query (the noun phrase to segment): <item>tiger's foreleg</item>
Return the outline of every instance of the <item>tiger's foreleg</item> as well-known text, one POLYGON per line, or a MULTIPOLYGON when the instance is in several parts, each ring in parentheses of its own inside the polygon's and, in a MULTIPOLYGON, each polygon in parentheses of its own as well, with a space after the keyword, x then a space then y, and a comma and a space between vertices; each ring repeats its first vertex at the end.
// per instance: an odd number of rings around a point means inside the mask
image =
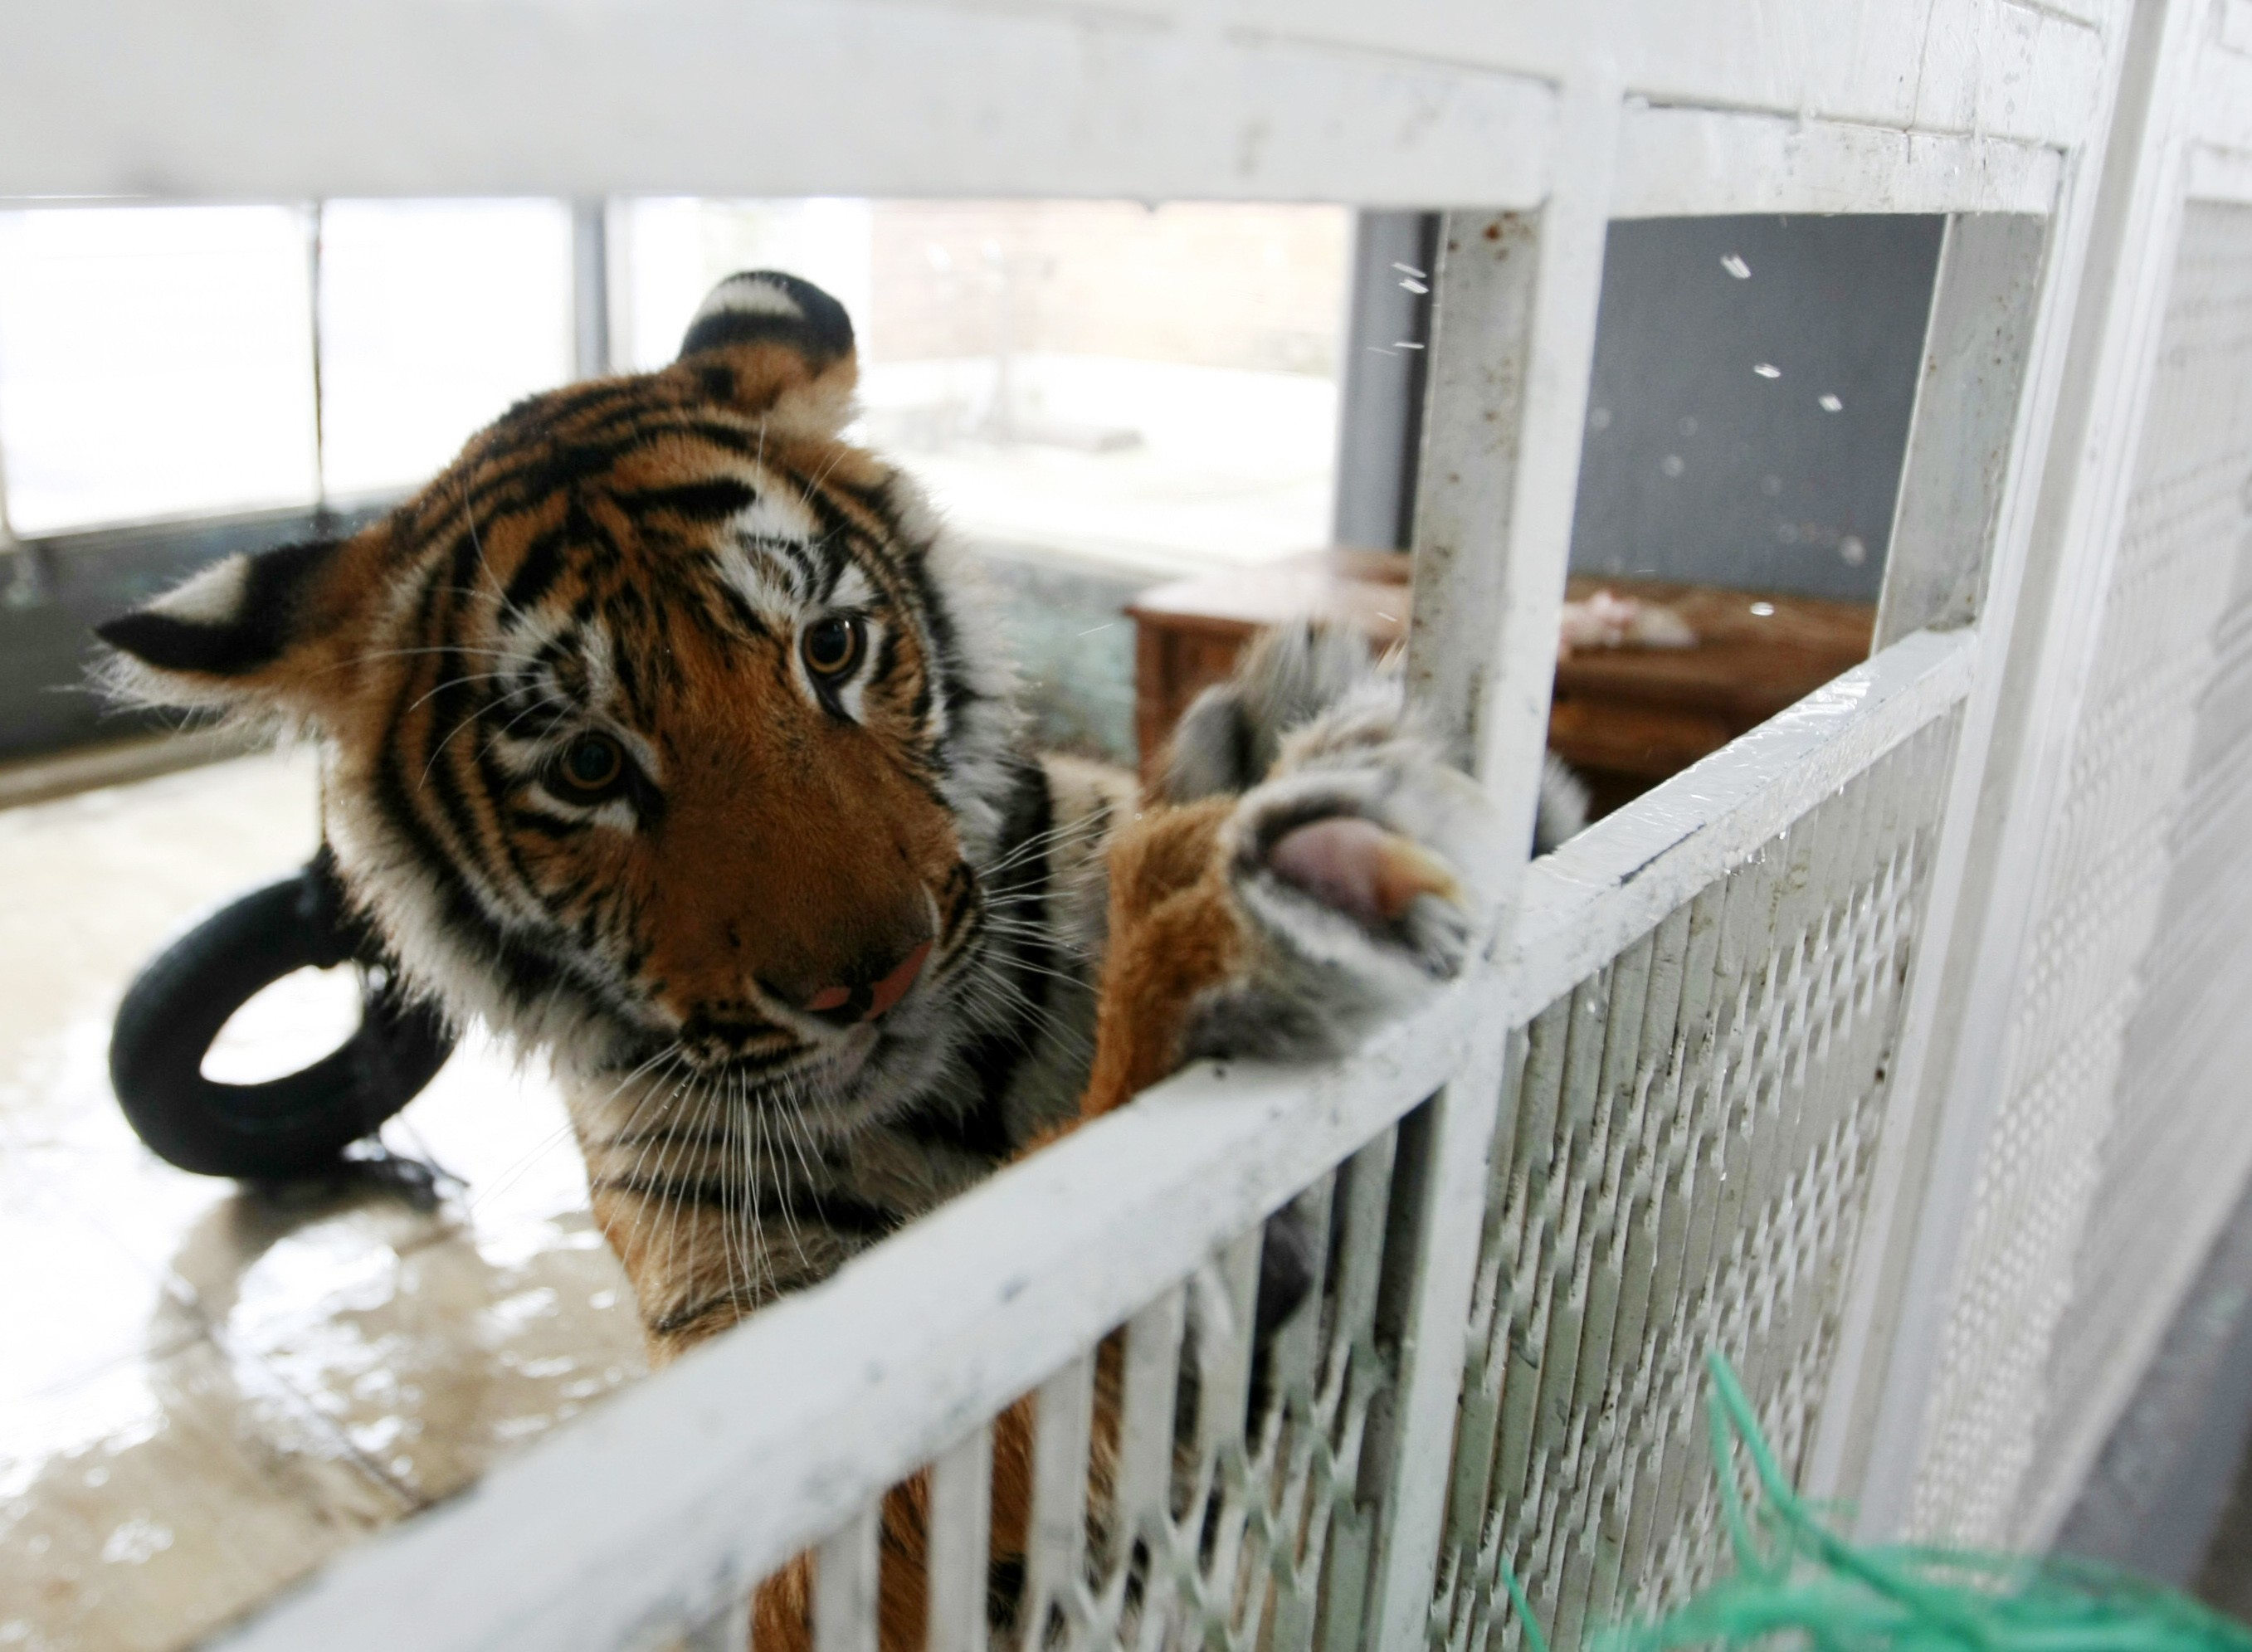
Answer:
MULTIPOLYGON (((1018 1156, 1035 1152, 1125 1100, 1174 1068, 1188 1006, 1238 964, 1240 938, 1210 884, 1215 840, 1234 800, 1215 800, 1184 807, 1151 806, 1122 829, 1110 850, 1109 941, 1102 979, 1093 1072, 1078 1119, 1056 1127, 1029 1142, 1018 1156)), ((1012 1592, 1023 1579, 1032 1516, 1034 1402, 1027 1396, 994 1419, 990 1565, 995 1618, 1006 1621, 1023 1607, 1012 1592)), ((883 1652, 913 1652, 925 1644, 928 1618, 928 1482, 921 1472, 886 1496, 879 1565, 879 1621, 883 1652)), ((760 1652, 810 1652, 815 1558, 803 1554, 760 1587, 754 1606, 754 1641, 760 1652)), ((1121 1339, 1114 1334, 1098 1351, 1089 1495, 1098 1509, 1109 1491, 1120 1421, 1121 1339)))
MULTIPOLYGON (((1251 716, 1254 739, 1231 730, 1224 749, 1272 753, 1260 774, 1208 782, 1224 767, 1212 753, 1175 753, 1175 765, 1208 776, 1206 795, 1175 803, 1148 801, 1110 839, 1108 935, 1097 1001, 1095 1052, 1077 1117, 1028 1143, 1030 1153, 1124 1103, 1192 1058, 1228 1054, 1303 1059, 1338 1054, 1386 1017, 1408 1010, 1462 971, 1483 938, 1506 845, 1484 794, 1453 768, 1404 710, 1396 679, 1363 670, 1322 642, 1301 635, 1262 645, 1227 690, 1230 716, 1251 716)), ((928 1487, 918 1475, 886 1497, 879 1586, 883 1652, 911 1652, 923 1643, 928 1609, 928 1487)), ((995 1420, 990 1577, 1022 1579, 1032 1513, 1032 1406, 1025 1399, 995 1420)), ((803 1556, 759 1592, 756 1621, 760 1652, 810 1647, 811 1560, 803 1556)), ((1098 1353, 1089 1508, 1105 1503, 1119 1422, 1117 1336, 1098 1353)), ((997 1621, 1013 1616, 1022 1602, 996 1600, 997 1621)))

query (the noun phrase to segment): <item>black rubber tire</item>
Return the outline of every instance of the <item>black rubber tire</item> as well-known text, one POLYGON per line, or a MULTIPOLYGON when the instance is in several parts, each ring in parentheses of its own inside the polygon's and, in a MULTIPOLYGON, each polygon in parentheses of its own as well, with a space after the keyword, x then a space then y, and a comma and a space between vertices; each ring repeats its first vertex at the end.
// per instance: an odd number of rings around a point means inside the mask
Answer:
POLYGON ((332 1172, 345 1146, 374 1132, 426 1086, 451 1052, 454 1039, 428 1006, 402 1004, 388 986, 388 970, 363 994, 362 1024, 344 1045, 309 1069, 247 1086, 205 1078, 203 1059, 229 1019, 263 989, 302 967, 334 967, 360 949, 319 860, 297 877, 254 891, 197 927, 152 961, 126 993, 114 1026, 109 1064, 115 1093, 138 1136, 172 1165, 197 1173, 257 1180, 293 1178, 332 1172))

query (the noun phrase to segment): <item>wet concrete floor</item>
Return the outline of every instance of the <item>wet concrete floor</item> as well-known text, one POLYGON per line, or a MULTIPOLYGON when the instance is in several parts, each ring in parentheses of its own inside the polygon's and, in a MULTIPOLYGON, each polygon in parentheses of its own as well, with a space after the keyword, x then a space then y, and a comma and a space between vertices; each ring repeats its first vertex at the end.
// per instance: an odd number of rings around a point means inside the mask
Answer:
MULTIPOLYGON (((588 1222, 583 1176, 552 1087, 487 1045, 466 1045, 386 1136, 462 1177, 468 1190, 427 1214, 365 1184, 258 1192, 172 1170, 140 1146, 117 1109, 105 1071, 109 1023, 125 984, 157 948, 204 912, 300 865, 315 843, 315 780, 308 754, 253 757, 0 813, 0 1648, 124 1652, 186 1646, 379 1526, 462 1488, 496 1461, 643 1371, 639 1339, 622 1276, 588 1222)), ((246 1080, 294 1070, 333 1045, 354 1014, 348 972, 293 976, 238 1015, 205 1066, 212 1077, 246 1080)))

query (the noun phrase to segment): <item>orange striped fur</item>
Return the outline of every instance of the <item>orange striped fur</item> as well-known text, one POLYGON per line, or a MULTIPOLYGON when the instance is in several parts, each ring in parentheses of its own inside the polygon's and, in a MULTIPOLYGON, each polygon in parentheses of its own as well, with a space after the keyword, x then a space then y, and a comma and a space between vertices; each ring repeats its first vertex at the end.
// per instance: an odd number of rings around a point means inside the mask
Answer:
MULTIPOLYGON (((672 366, 536 395, 503 415, 418 495, 352 538, 230 559, 107 628, 112 687, 135 698, 287 720, 320 739, 329 833, 341 873, 413 989, 553 1062, 586 1161, 596 1218, 631 1278, 653 1362, 662 1364, 786 1292, 817 1282, 934 1205, 1203 1053, 1325 1054, 1450 976, 1473 952, 1495 848, 1482 799, 1412 726, 1394 682, 1338 638, 1279 637, 1190 713, 1165 797, 1142 798, 1123 774, 1025 749, 1008 657, 980 599, 977 568, 904 475, 843 437, 855 377, 851 324, 835 302, 802 281, 766 274, 732 277, 704 305, 672 366)), ((926 1498, 917 1479, 887 1500, 882 1574, 883 1644, 900 1652, 921 1641, 926 1498)), ((996 1560, 1021 1553, 1029 1515, 1030 1418, 1021 1403, 997 1424, 993 1535, 996 1560)), ((754 1609, 763 1652, 807 1644, 810 1571, 801 1559, 761 1589, 754 1609)), ((1116 1350, 1102 1360, 1098 1446, 1115 1426, 1116 1350)))

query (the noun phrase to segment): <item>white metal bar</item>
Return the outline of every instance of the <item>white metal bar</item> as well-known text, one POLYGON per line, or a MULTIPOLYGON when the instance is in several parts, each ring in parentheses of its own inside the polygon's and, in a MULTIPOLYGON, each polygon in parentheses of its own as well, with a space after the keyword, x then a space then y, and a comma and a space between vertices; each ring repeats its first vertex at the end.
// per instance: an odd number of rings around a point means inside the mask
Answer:
POLYGON ((611 333, 614 309, 609 277, 615 260, 609 244, 609 202, 599 197, 578 198, 572 203, 572 281, 573 373, 580 379, 604 376, 615 370, 615 356, 611 333))
POLYGON ((1563 1100, 1569 1031, 1577 997, 1567 996, 1548 1006, 1529 1024, 1524 1070, 1515 1099, 1518 1105, 1502 1256, 1509 1274, 1510 1295, 1498 1306, 1495 1336, 1503 1347, 1495 1362, 1500 1379, 1491 1502, 1521 1504, 1531 1458, 1538 1385, 1538 1364, 1508 1364, 1509 1351, 1535 1349, 1534 1326, 1544 1312, 1535 1267, 1550 1248, 1549 1238, 1565 1189, 1556 1149, 1556 1120, 1563 1100), (1516 1282, 1530 1276, 1533 1282, 1520 1289, 1516 1282))
MULTIPOLYGON (((1199 1377, 1196 1455, 1217 1496, 1217 1516, 1206 1525, 1205 1539, 1211 1546, 1206 1572, 1217 1586, 1218 1600, 1207 1604, 1207 1618, 1234 1605, 1250 1497, 1263 1496, 1265 1489, 1244 1471, 1251 1454, 1246 1427, 1255 1336, 1254 1313, 1264 1231, 1255 1227, 1224 1250, 1216 1261, 1217 1301, 1209 1323, 1200 1317, 1197 1330, 1199 1377)), ((1264 1601, 1253 1602, 1254 1616, 1264 1601)))
MULTIPOLYGON (((2185 822, 2205 810, 2217 738, 2247 726, 2251 708, 2214 693, 2220 637, 2237 628, 2229 607, 2249 575, 2241 557, 2244 474, 2252 459, 2246 274, 2252 270, 2252 211, 2200 202, 2184 209, 2163 288, 2149 409, 2129 473, 2130 493, 2055 829, 2057 869, 2045 879, 2009 1057, 2010 1099, 1982 1178, 1981 1204, 2066 1182, 2071 1196, 2045 1198, 2005 1257, 1981 1245, 1957 1292, 1991 1294, 1996 1276, 2019 1277, 2019 1257, 2038 1256, 2057 1310, 2041 1317, 2040 1405, 2012 1407, 2021 1430, 1994 1459, 2031 1459, 2013 1486, 2010 1530, 2045 1542, 2080 1485, 2213 1232, 2243 1189, 2223 1152, 2177 1161, 2158 1224, 2133 1187, 2151 1154, 2186 1148, 2172 1124, 2195 1121, 2207 1102, 2193 1089, 2155 1090, 2153 1044, 2179 1048, 2184 1024, 2160 1031, 2171 1016, 2242 1024, 2242 1000, 2185 990, 2183 947, 2243 878, 2240 866, 2203 870, 2179 860, 2185 822), (2065 1155, 2080 1172, 2066 1179, 2049 1170, 2065 1155)), ((1934 1432, 1931 1495, 1918 1508, 1960 1506, 1962 1440, 1992 1437, 1974 1419, 1996 1389, 1950 1383, 1944 1436, 1934 1432), (1937 1466, 1943 1444, 1953 1444, 1954 1473, 1937 1466)), ((2236 1086, 2222 1090, 2221 1132, 2243 1139, 2236 1086)), ((1949 1346, 1977 1330, 1958 1307, 1949 1346)))
MULTIPOLYGON (((1415 602, 1407 663, 1410 692, 1496 799, 1500 829, 1528 846, 1537 805, 1593 348, 1620 101, 1608 61, 1591 55, 1564 96, 1555 191, 1537 219, 1453 212, 1442 225, 1414 535, 1415 602)), ((1469 1308, 1510 1024, 1496 1016, 1482 1024, 1453 1079, 1434 1099, 1400 1357, 1399 1385, 1372 1605, 1376 1644, 1402 1649, 1423 1644, 1445 1515, 1469 1308)), ((1517 888, 1498 891, 1513 923, 1517 888)))
POLYGON ((1841 0, 1804 0, 1780 12, 1749 0, 1693 5, 1656 3, 1623 7, 1614 28, 1625 85, 1656 105, 1686 103, 1820 115, 1887 128, 1998 135, 2063 145, 2080 139, 2096 109, 2093 92, 2101 79, 2104 39, 2096 29, 2055 12, 1985 0, 1896 0, 1894 3, 1854 5, 1841 0))
POLYGON ((1079 1587, 1085 1551, 1088 1502, 1088 1466, 1095 1356, 1091 1350, 1074 1359, 1040 1385, 1038 1395, 1032 1470, 1033 1496, 1021 1630, 1025 1649, 1039 1649, 1046 1643, 1051 1607, 1062 1606, 1067 1612, 1079 1587))
MULTIPOLYGON (((3 447, 0 447, 0 559, 21 551, 21 545, 13 531, 9 513, 6 454, 3 447)), ((24 577, 20 572, 12 572, 11 580, 24 577)))
POLYGON ((305 289, 309 298, 307 315, 313 470, 317 508, 326 510, 330 496, 325 460, 326 411, 323 381, 324 350, 323 338, 323 277, 324 201, 315 198, 300 209, 300 224, 304 243, 305 289))
POLYGON ((815 1652, 878 1652, 879 1557, 881 1516, 880 1499, 872 1499, 840 1530, 820 1544, 817 1559, 813 1620, 815 1652))
MULTIPOLYGON (((1930 1348, 1925 1330, 1894 1343, 1909 1284, 1909 1257, 1944 1104, 1943 1084, 1932 1075, 1949 1070, 1995 875, 2008 876, 1998 840, 2010 806, 2003 800, 2024 732, 2022 685, 2039 643, 2054 559, 2031 556, 2036 533, 2052 538, 2057 528, 2042 491, 2052 450, 2069 467, 2074 444, 2059 416, 2083 277, 2100 293, 2110 277, 2100 260, 2089 259, 2123 52, 2116 47, 2101 115, 2068 171, 2067 193, 2051 235, 1993 542, 1980 623, 1984 667, 1966 708, 1932 872, 1926 921, 1891 1067, 1893 1090, 1822 1428, 1806 1474, 1810 1491, 1858 1501, 1866 1531, 1884 1531, 1897 1513, 1913 1449, 1903 1419, 1922 1404, 1910 1394, 1928 1381, 1930 1348), (1873 1457, 1894 1482, 1855 1498, 1873 1457)), ((1928 1303, 1916 1315, 1944 1311, 1928 1303)))
MULTIPOLYGON (((1958 736, 1921 942, 1891 1066, 1892 1090, 1824 1415, 1805 1475, 1810 1490, 1825 1496, 1858 1491, 1873 1452, 1903 1451, 1898 1380, 1924 1383, 1915 1355, 1887 1352, 1908 1286, 1908 1240, 1926 1185, 1940 1105, 1925 1076, 1947 1059, 1951 1002, 1962 993, 1983 924, 1976 912, 1997 854, 1995 818, 1981 797, 1992 752, 1998 777, 2008 769, 2016 736, 2002 725, 2005 691, 2023 675, 2011 654, 2040 623, 2019 629, 2034 520, 2103 160, 2100 149, 2078 161, 2068 200, 2049 233, 2013 410, 1970 371, 1943 364, 1990 332, 1992 347, 2005 355, 2012 346, 2008 265, 2032 256, 2006 226, 1984 229, 1984 248, 1962 246, 1963 225, 1950 226, 1950 247, 1968 252, 1963 303, 1936 294, 1928 354, 1950 394, 1926 444, 1921 400, 1903 488, 1895 544, 1905 559, 1888 571, 1880 632, 1932 609, 1961 614, 1960 589, 1975 597, 1984 663, 1958 736), (2008 434, 1994 481, 1988 425, 2006 416, 2008 434), (1950 450, 1977 456, 1977 477, 1967 486, 1950 450), (1880 1426, 1878 1408, 1895 1407, 1880 1426)), ((1880 1531, 1904 1480, 1857 1499, 1868 1531, 1880 1531)))
POLYGON ((1498 797, 1503 829, 1530 842, 1559 629, 1607 221, 1601 208, 1617 111, 1604 93, 1579 94, 1567 147, 1574 156, 1572 188, 1538 214, 1452 213, 1445 219, 1436 282, 1414 545, 1417 602, 1411 614, 1407 674, 1417 706, 1498 797))
POLYGON ((287 198, 367 194, 1039 196, 1324 200, 1419 207, 1439 200, 1529 205, 1545 189, 1554 94, 1545 82, 1465 57, 1342 49, 1225 26, 1222 20, 1088 9, 778 0, 747 8, 693 0, 594 0, 565 8, 464 6, 441 0, 343 0, 247 18, 230 3, 88 0, 81 6, 13 13, 0 43, 0 194, 74 192, 287 198))
POLYGON ((1567 989, 1835 788, 1961 701, 1971 684, 1979 647, 1975 634, 1926 632, 1913 635, 1645 795, 1634 808, 1609 816, 1531 868, 1509 975, 1514 990, 1537 1004, 1567 989))
POLYGON ((1171 1488, 1173 1467, 1175 1414, 1185 1315, 1183 1291, 1175 1287, 1129 1320, 1126 1329, 1124 1382, 1117 1482, 1117 1504, 1122 1552, 1137 1536, 1153 1535, 1156 1528, 1171 1517, 1171 1488))
POLYGON ((1909 1007, 1898 1078, 1904 1107, 1924 1110, 1922 1139, 1896 1118, 1887 1128, 1887 1177, 1914 1178, 1919 1160, 1930 1170, 1911 1225, 1904 1225, 1882 1186, 1884 1225, 1904 1239, 1904 1254, 1871 1260, 1891 1273, 1860 1314, 1890 1333, 1880 1399, 1848 1402, 1869 1409, 1864 1446, 1827 1451, 1828 1464, 1850 1475, 1855 1454, 1867 1461, 1859 1500, 1861 1531, 1889 1535, 1904 1522, 1924 1442, 1926 1419, 1976 1177, 1998 1096, 2005 1036, 2088 652, 2093 644, 2151 373, 2150 346, 2180 209, 2181 143, 2166 128, 2194 67, 2201 0, 2137 7, 2123 53, 2109 146, 2083 163, 2082 189, 2093 189, 2061 253, 2076 272, 2086 250, 2084 295, 2068 292, 2070 337, 2054 332, 2054 427, 2033 420, 2056 460, 2026 533, 2050 546, 2030 583, 2013 556, 2011 580, 1995 581, 1996 653, 1966 725, 1936 886, 1943 923, 1953 922, 1956 890, 1975 908, 1957 952, 1926 961, 1909 1007), (1989 740, 2000 760, 1986 773, 1989 740))
POLYGON ((1927 133, 1734 110, 1644 104, 1630 107, 1623 121, 1611 212, 1619 218, 1739 213, 1859 212, 2046 214, 2054 208, 2063 158, 2047 143, 1960 133, 1927 133))
MULTIPOLYGON (((1349 1369, 1324 1368, 1324 1382, 1367 1382, 1369 1374, 1349 1370, 1353 1362, 1365 1361, 1379 1294, 1386 1220, 1395 1163, 1397 1128, 1380 1133, 1338 1170, 1343 1182, 1343 1218, 1330 1350, 1332 1362, 1344 1362, 1349 1369)), ((1332 1530, 1316 1632, 1322 1652, 1359 1652, 1364 1646, 1376 1520, 1375 1496, 1381 1489, 1369 1460, 1365 1436, 1345 1443, 1352 1447, 1340 1458, 1340 1495, 1332 1506, 1332 1530)))
POLYGON ((924 1218, 911 1242, 878 1247, 824 1286, 782 1301, 490 1475, 461 1499, 369 1543, 226 1643, 243 1649, 322 1646, 325 1652, 456 1651, 606 1652, 661 1611, 695 1622, 721 1607, 727 1579, 762 1576, 1056 1370, 1389 1124, 1463 1065, 1471 1018, 1485 1018, 1493 985, 1470 982, 1343 1062, 1312 1069, 1199 1065, 924 1218))
POLYGON ((1945 233, 1922 352, 1922 364, 1888 547, 1874 645, 1880 649, 1920 628, 1968 625, 1977 616, 2005 485, 2041 288, 2047 224, 2030 216, 1991 214, 1952 219, 1945 233))
POLYGON ((1329 1247, 1335 1176, 1324 1178, 1288 1206, 1292 1220, 1300 1225, 1310 1241, 1310 1272, 1313 1283, 1298 1308, 1271 1334, 1268 1346, 1273 1402, 1281 1404, 1295 1393, 1310 1399, 1321 1384, 1321 1334, 1324 1301, 1323 1284, 1331 1261, 1329 1247))
POLYGON ((1886 1364, 1876 1350, 1892 1329, 1887 1302, 1902 1286, 1904 1264, 1892 1261, 1894 1212, 1910 1178, 1919 1120, 1913 1110, 1950 952, 1975 815, 1975 782, 1983 767, 2018 603, 2033 482, 2041 475, 2038 435, 2047 427, 2056 368, 2096 163, 2082 162, 2077 214, 2052 228, 2026 219, 1959 219, 1948 226, 1891 545, 1878 627, 1878 647, 1916 626, 1984 620, 1991 679, 1957 745, 1957 774, 1908 1004, 1893 1069, 1896 1102, 1882 1138, 1854 1285, 1846 1300, 1829 1394, 1809 1462, 1809 1484, 1826 1496, 1859 1476, 1886 1364))
MULTIPOLYGON (((1512 756, 1501 744, 1531 721, 1532 706, 1501 708, 1496 664, 1553 647, 1556 615, 1543 628, 1539 608, 1561 606, 1561 588, 1544 604, 1533 591, 1512 592, 1509 554, 1520 480, 1528 467, 1521 448, 1526 432, 1540 233, 1539 219, 1527 215, 1464 212, 1442 219, 1441 253, 1435 275, 1428 385, 1413 537, 1414 584, 1422 598, 1411 610, 1407 670, 1411 692, 1427 720, 1443 733, 1462 765, 1482 776, 1512 756)), ((1520 799, 1504 828, 1515 833, 1520 812, 1529 842, 1533 800, 1520 799)))
POLYGON ((2046 8, 1978 0, 1934 0, 1922 66, 1915 92, 1915 123, 1922 128, 1994 133, 2069 145, 2083 137, 2100 105, 2107 35, 2116 38, 2116 24, 2102 32, 2046 8))
POLYGON ((1388 1130, 1371 1141, 1341 1170, 1347 1181, 1345 1214, 1341 1240, 1344 1251, 1337 1289, 1336 1320, 1341 1333, 1332 1347, 1337 1354, 1346 1354, 1373 1322, 1380 1281, 1380 1271, 1389 1195, 1396 1163, 1396 1131, 1388 1130))
MULTIPOLYGON (((1393 8, 1248 0, 989 6, 788 1, 747 9, 682 0, 592 0, 566 8, 461 7, 436 0, 345 0, 254 19, 223 1, 85 0, 11 17, 0 61, 0 190, 223 195, 703 192, 1310 198, 1404 205, 1531 203, 1550 159, 1535 105, 1594 48, 1616 56, 1622 84, 1660 108, 1689 106, 1822 119, 1884 137, 1905 132, 2068 146, 2082 139, 2096 108, 2104 37, 2057 7, 1977 0, 1802 0, 1783 13, 1755 0, 1630 0, 1602 8, 1494 8, 1461 0, 1393 8), (740 94, 747 66, 778 64, 753 99, 740 94)), ((1859 206, 1889 198, 1885 170, 1870 166, 1859 206)))
POLYGON ((1225 1246, 1205 1278, 1213 1286, 1197 1325, 1197 1357, 1199 1378, 1196 1440, 1199 1459, 1209 1461, 1229 1446, 1242 1442, 1253 1352, 1253 1319, 1262 1232, 1255 1225, 1225 1246))
POLYGON ((928 1543, 929 1652, 986 1652, 993 1430, 983 1423, 935 1460, 930 1470, 928 1543))
POLYGON ((1465 1315, 1483 1209, 1485 1163, 1502 1077, 1503 1040, 1488 1037, 1477 1041, 1433 1103, 1423 1175, 1414 1190, 1421 1204, 1408 1225, 1414 1231, 1389 1443, 1381 1467, 1384 1486, 1370 1612, 1374 1646, 1419 1648, 1429 1612, 1449 1473, 1456 1397, 1463 1368, 1465 1315))

